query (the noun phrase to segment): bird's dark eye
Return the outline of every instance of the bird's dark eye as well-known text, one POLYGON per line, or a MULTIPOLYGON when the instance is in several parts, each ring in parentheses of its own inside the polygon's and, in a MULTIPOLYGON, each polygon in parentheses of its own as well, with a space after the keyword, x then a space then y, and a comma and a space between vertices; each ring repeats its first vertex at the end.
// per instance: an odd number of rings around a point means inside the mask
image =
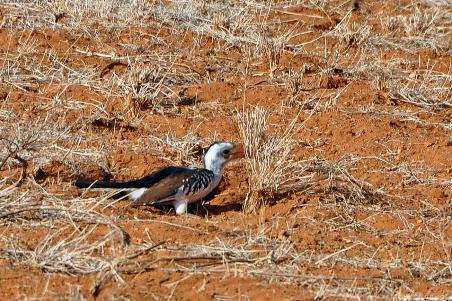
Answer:
POLYGON ((227 156, 228 155, 230 154, 230 150, 223 150, 222 154, 227 156))

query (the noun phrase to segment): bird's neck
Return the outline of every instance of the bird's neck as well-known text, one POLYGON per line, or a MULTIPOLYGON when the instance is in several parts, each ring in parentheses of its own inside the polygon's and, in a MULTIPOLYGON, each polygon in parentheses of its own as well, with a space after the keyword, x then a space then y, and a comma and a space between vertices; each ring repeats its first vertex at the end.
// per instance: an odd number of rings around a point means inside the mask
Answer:
POLYGON ((204 164, 205 168, 206 169, 211 171, 217 176, 222 176, 224 171, 224 166, 218 162, 213 160, 205 160, 204 164))

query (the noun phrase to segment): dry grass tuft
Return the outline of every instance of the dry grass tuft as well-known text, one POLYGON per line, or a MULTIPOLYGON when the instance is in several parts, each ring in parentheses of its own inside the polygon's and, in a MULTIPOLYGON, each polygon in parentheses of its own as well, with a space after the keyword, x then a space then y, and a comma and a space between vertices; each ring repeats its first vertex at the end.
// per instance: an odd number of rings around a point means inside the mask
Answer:
POLYGON ((19 188, 6 183, 6 179, 0 181, 0 222, 8 224, 11 231, 18 231, 19 235, 9 235, 3 232, 0 236, 0 254, 14 262, 39 268, 46 272, 74 274, 88 274, 109 271, 115 259, 121 256, 126 251, 130 241, 129 235, 111 219, 99 212, 100 206, 108 197, 97 199, 64 199, 48 193, 41 187, 28 181, 19 188), (20 232, 26 230, 35 231, 37 240, 23 241, 20 232))
POLYGON ((52 123, 51 116, 46 116, 45 118, 36 120, 33 124, 24 120, 19 120, 15 123, 0 123, 0 170, 8 164, 10 165, 18 161, 21 163, 30 160, 34 157, 43 157, 43 154, 51 148, 58 142, 69 136, 69 129, 62 126, 62 124, 52 123))
POLYGON ((166 155, 163 157, 174 164, 182 164, 197 165, 200 163, 200 159, 202 152, 202 146, 206 141, 191 131, 181 137, 177 137, 174 132, 168 133, 163 137, 152 136, 148 138, 159 150, 162 153, 166 155))
POLYGON ((341 204, 340 206, 356 205, 361 206, 365 204, 370 205, 380 203, 386 195, 382 190, 377 190, 369 183, 356 178, 350 171, 352 166, 361 160, 361 158, 345 157, 334 162, 323 160, 315 157, 310 168, 326 180, 319 181, 319 185, 324 181, 325 185, 320 185, 325 192, 328 192, 328 196, 325 200, 341 204))
POLYGON ((249 180, 249 193, 244 202, 243 209, 246 213, 256 212, 256 210, 269 203, 273 196, 292 185, 295 185, 311 177, 302 175, 305 170, 305 166, 299 161, 295 160, 293 154, 296 143, 293 137, 296 132, 296 124, 297 118, 293 119, 286 129, 283 133, 271 133, 268 121, 268 112, 259 106, 254 109, 236 113, 235 118, 244 147, 247 160, 249 180))
POLYGON ((362 24, 354 22, 351 23, 347 22, 343 22, 336 27, 334 32, 334 36, 338 38, 339 42, 344 48, 353 47, 362 47, 366 46, 370 44, 371 37, 373 37, 372 26, 366 24, 362 24))
POLYGON ((127 66, 129 70, 120 76, 114 76, 110 83, 105 87, 107 92, 111 88, 118 93, 118 95, 124 97, 128 100, 127 104, 132 111, 136 111, 149 109, 159 113, 173 113, 177 111, 176 105, 180 102, 180 97, 174 87, 186 83, 193 81, 191 77, 177 71, 174 65, 169 62, 143 63, 142 61, 128 60, 127 66))
MULTIPOLYGON (((110 230, 107 234, 98 236, 94 234, 98 227, 96 226, 91 226, 83 229, 74 229, 72 233, 64 233, 67 227, 63 227, 58 231, 49 234, 40 241, 37 245, 30 249, 15 241, 9 239, 7 243, 7 247, 0 249, 9 258, 18 263, 24 263, 41 269, 47 272, 58 272, 70 274, 86 274, 99 272, 109 269, 111 258, 114 255, 109 252, 115 251, 115 244, 114 240, 116 235, 115 231, 110 230), (61 239, 62 236, 67 238, 61 239)), ((114 256, 119 256, 115 253, 114 256)))

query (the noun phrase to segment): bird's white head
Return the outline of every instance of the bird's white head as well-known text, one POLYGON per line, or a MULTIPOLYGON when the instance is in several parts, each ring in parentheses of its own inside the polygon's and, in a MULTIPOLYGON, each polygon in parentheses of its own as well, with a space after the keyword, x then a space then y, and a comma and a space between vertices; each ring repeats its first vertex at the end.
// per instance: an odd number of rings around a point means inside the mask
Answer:
POLYGON ((230 142, 215 142, 211 145, 210 145, 204 157, 204 164, 206 169, 210 170, 216 174, 222 174, 225 164, 234 159, 238 158, 243 157, 243 149, 230 142))

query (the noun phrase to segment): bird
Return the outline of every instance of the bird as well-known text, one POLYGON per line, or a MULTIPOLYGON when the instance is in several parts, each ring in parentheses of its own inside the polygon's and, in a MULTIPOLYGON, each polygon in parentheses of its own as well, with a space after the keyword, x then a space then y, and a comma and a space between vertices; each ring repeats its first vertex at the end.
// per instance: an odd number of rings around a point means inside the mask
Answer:
POLYGON ((245 157, 244 156, 243 146, 236 146, 233 142, 220 141, 216 141, 209 146, 203 158, 204 168, 197 167, 169 166, 154 172, 140 179, 125 182, 105 181, 96 181, 76 180, 74 184, 79 188, 123 189, 128 191, 127 197, 134 202, 130 205, 133 207, 144 205, 173 205, 176 215, 186 214, 187 210, 188 204, 198 201, 205 197, 216 188, 222 179, 225 167, 231 160, 245 157))

